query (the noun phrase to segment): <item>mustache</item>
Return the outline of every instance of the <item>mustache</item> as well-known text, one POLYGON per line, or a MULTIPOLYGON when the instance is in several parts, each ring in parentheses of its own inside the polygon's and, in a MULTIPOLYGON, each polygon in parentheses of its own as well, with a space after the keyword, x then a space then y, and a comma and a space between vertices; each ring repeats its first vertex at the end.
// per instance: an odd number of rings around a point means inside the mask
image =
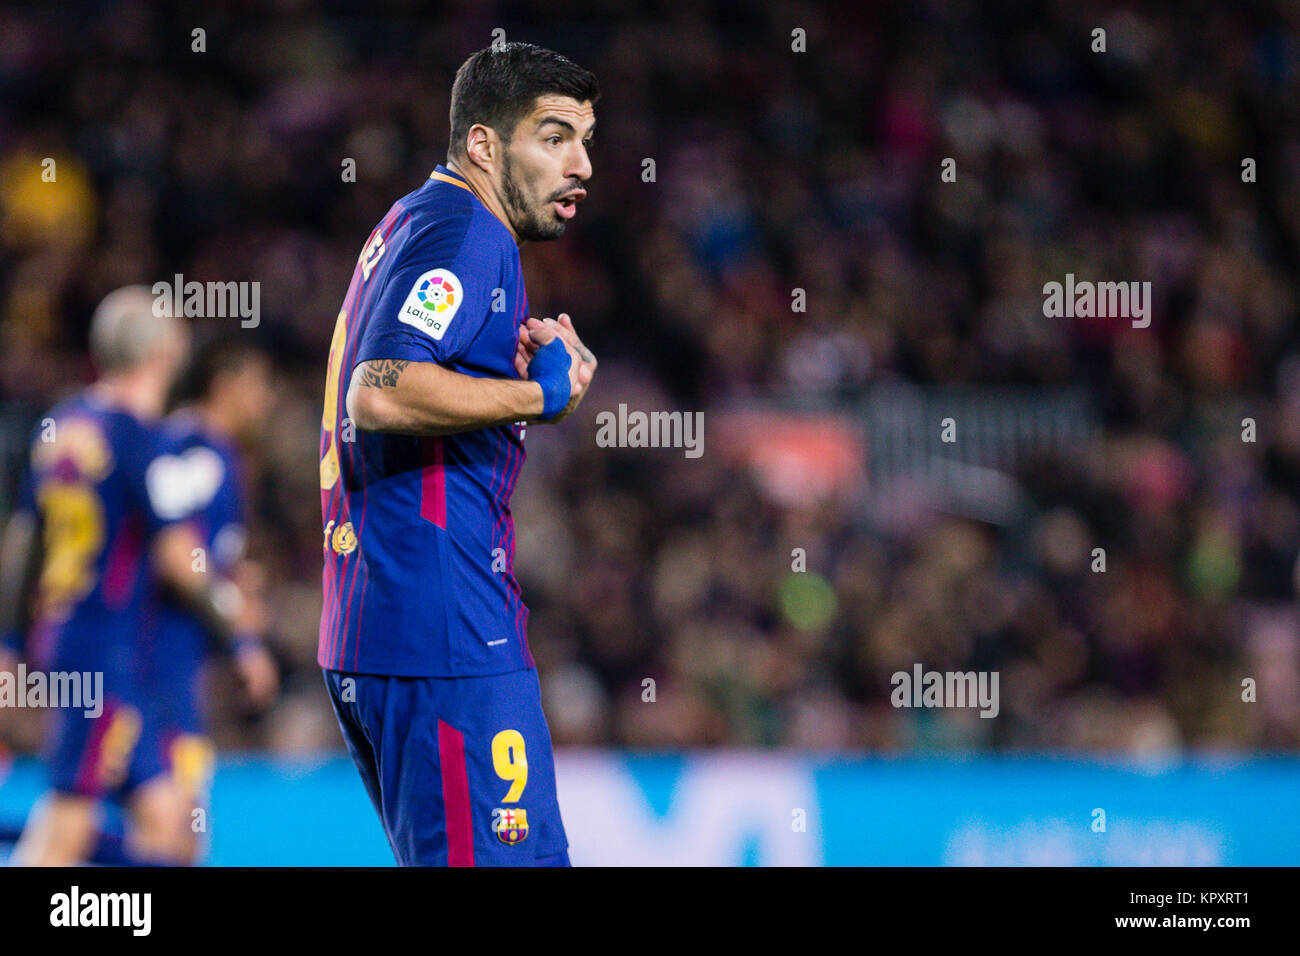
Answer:
POLYGON ((579 189, 585 190, 590 198, 590 191, 584 181, 577 181, 554 193, 547 201, 557 200, 579 189))

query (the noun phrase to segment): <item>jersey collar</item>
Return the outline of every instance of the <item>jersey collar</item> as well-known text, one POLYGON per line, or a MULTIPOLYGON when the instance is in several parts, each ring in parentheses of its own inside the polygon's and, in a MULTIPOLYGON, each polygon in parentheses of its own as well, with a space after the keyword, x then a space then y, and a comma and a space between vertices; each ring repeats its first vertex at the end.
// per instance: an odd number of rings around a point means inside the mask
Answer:
POLYGON ((430 179, 453 184, 472 192, 464 179, 441 164, 438 164, 430 175, 430 179))

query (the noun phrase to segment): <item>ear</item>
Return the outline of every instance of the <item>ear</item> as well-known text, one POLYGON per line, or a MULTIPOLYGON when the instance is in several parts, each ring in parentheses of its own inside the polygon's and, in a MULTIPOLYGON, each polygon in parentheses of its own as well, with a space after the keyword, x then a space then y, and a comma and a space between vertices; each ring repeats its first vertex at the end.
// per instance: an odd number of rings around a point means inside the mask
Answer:
POLYGON ((466 153, 469 161, 486 172, 491 173, 499 161, 501 145, 497 133, 491 128, 481 124, 474 124, 467 134, 466 153))

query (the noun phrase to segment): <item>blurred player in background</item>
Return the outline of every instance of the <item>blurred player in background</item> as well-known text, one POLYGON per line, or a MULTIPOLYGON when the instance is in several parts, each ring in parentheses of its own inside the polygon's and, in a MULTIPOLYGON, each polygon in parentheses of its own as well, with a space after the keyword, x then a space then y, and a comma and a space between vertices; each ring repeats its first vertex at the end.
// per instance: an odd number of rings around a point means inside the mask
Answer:
MULTIPOLYGON (((165 441, 194 477, 198 506, 190 521, 199 536, 208 574, 238 585, 246 603, 244 631, 234 644, 235 662, 252 705, 265 706, 276 693, 276 668, 259 636, 265 629, 261 568, 243 557, 247 538, 239 447, 256 439, 273 405, 270 361, 264 352, 234 336, 214 339, 196 352, 186 386, 188 403, 171 414, 164 424, 165 441)), ((214 750, 207 736, 202 680, 205 663, 217 647, 206 623, 186 602, 163 590, 154 604, 156 624, 141 631, 136 665, 148 717, 170 761, 174 800, 168 815, 150 823, 153 830, 166 836, 167 858, 179 862, 196 862, 200 853, 199 835, 191 824, 193 811, 203 805, 212 770, 214 750)))
POLYGON ((364 245, 335 328, 326 387, 320 467, 324 536, 324 600, 318 658, 345 739, 400 865, 568 865, 567 842, 557 801, 550 734, 542 712, 538 679, 526 636, 527 611, 513 572, 514 531, 508 503, 525 456, 523 442, 527 422, 559 422, 581 402, 597 365, 568 320, 530 320, 518 250, 520 243, 558 238, 573 217, 592 171, 588 157, 598 90, 594 76, 551 50, 512 42, 472 55, 457 72, 451 96, 449 153, 423 186, 395 203, 364 245))
POLYGON ((11 861, 21 865, 70 865, 103 855, 100 800, 110 799, 127 809, 128 823, 124 862, 189 862, 168 822, 190 813, 175 779, 175 758, 150 712, 147 692, 135 663, 154 616, 151 609, 159 585, 172 589, 229 647, 255 624, 236 586, 195 569, 194 556, 203 544, 189 518, 211 495, 201 472, 173 453, 159 425, 167 394, 189 352, 186 324, 157 307, 148 288, 134 285, 108 295, 93 315, 89 344, 101 379, 51 411, 37 429, 18 504, 6 529, 0 562, 0 623, 8 645, 39 671, 102 675, 102 701, 93 711, 67 705, 51 709, 46 748, 50 792, 33 811, 11 861))

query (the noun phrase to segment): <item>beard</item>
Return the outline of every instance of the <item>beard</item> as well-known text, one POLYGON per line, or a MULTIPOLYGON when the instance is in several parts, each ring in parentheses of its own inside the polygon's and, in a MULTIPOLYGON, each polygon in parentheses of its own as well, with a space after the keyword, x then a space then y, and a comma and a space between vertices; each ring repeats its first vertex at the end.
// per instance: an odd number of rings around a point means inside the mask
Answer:
POLYGON ((524 241, 545 241, 561 237, 567 226, 566 222, 555 218, 548 203, 539 208, 529 204, 514 176, 514 168, 507 149, 503 154, 503 192, 506 209, 516 234, 524 241))

